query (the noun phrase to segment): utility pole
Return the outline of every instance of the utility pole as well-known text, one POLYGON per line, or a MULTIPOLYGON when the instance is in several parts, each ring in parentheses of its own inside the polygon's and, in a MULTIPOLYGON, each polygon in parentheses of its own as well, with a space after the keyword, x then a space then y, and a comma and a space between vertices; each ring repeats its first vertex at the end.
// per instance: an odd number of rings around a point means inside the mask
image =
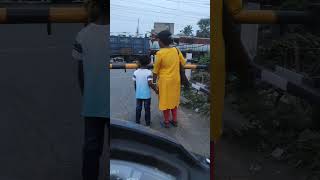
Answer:
POLYGON ((140 36, 139 35, 139 17, 138 20, 138 24, 136 33, 136 37, 140 36))

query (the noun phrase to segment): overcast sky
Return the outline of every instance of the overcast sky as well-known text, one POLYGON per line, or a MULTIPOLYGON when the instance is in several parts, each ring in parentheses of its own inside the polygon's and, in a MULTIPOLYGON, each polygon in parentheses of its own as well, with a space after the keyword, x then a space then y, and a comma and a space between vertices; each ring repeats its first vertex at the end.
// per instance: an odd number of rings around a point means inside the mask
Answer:
POLYGON ((110 0, 111 5, 111 21, 110 26, 111 33, 122 33, 126 32, 134 35, 137 29, 138 23, 138 19, 140 19, 139 32, 140 34, 144 34, 154 28, 152 23, 157 22, 175 23, 175 34, 179 33, 184 27, 188 25, 193 25, 194 34, 198 28, 197 23, 201 18, 210 18, 210 0, 197 0, 199 1, 191 0, 110 0))

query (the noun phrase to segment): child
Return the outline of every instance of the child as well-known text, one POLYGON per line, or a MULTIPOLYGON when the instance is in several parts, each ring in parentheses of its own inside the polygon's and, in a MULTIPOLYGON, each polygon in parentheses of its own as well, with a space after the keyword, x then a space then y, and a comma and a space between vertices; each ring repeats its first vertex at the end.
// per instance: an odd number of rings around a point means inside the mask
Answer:
POLYGON ((143 56, 139 58, 139 60, 140 68, 134 72, 133 77, 134 84, 136 97, 136 123, 140 124, 142 105, 144 105, 145 113, 145 117, 146 125, 150 127, 151 122, 150 121, 151 114, 150 110, 151 100, 151 95, 150 86, 158 95, 158 91, 156 87, 152 82, 153 78, 152 77, 152 73, 151 71, 147 69, 147 65, 151 64, 150 63, 150 58, 146 56, 143 56))
MULTIPOLYGON (((79 68, 79 77, 83 98, 82 116, 84 117, 84 135, 83 158, 82 174, 83 180, 98 180, 99 170, 99 161, 103 151, 103 146, 105 141, 108 141, 109 133, 109 97, 109 71, 107 67, 109 63, 108 59, 110 59, 108 43, 109 45, 109 25, 107 15, 100 12, 101 6, 99 6, 100 0, 91 0, 85 2, 86 9, 89 17, 87 26, 80 31, 77 35, 72 54, 74 59, 78 60, 79 68), (104 140, 105 134, 105 130, 106 132, 107 139, 104 140)), ((104 152, 109 152, 109 146, 105 146, 104 152)), ((106 162, 106 166, 110 165, 106 162)))

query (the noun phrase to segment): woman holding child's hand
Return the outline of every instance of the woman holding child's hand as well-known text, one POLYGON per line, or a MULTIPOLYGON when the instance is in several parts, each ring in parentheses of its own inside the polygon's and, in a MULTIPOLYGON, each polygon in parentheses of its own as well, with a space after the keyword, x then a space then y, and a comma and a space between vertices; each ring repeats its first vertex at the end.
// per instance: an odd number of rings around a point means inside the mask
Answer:
POLYGON ((176 127, 177 125, 177 109, 180 103, 180 90, 181 86, 180 71, 180 63, 183 67, 186 63, 186 61, 178 48, 170 47, 170 45, 173 42, 169 31, 162 31, 157 35, 158 41, 159 39, 160 50, 157 52, 156 57, 154 64, 153 74, 154 82, 158 79, 158 89, 156 92, 159 96, 159 110, 163 111, 164 117, 164 123, 166 128, 169 128, 169 123, 176 127), (170 119, 170 111, 172 114, 172 119, 170 119))

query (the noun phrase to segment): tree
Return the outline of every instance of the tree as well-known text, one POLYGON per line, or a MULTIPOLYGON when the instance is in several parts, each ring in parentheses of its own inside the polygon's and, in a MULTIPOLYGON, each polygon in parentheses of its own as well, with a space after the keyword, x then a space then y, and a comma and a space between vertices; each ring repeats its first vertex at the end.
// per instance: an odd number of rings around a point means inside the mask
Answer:
POLYGON ((187 25, 189 26, 184 27, 184 29, 180 31, 180 32, 186 36, 192 36, 193 34, 193 30, 191 25, 187 25))
POLYGON ((199 37, 209 38, 210 36, 210 19, 208 18, 204 19, 198 20, 200 21, 196 24, 199 26, 200 30, 197 30, 196 36, 199 37))

